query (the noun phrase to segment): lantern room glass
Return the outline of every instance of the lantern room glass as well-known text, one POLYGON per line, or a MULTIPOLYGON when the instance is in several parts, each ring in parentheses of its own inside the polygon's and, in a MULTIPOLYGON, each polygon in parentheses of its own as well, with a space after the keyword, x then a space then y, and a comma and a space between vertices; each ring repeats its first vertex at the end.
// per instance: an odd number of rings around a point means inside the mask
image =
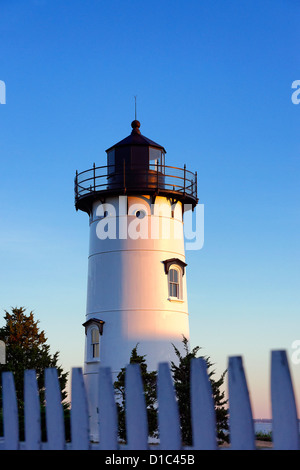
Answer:
POLYGON ((114 173, 115 171, 115 151, 113 148, 109 153, 108 151, 107 157, 108 175, 110 175, 114 173))
POLYGON ((165 155, 163 151, 161 149, 150 147, 149 150, 149 157, 150 169, 161 172, 162 173, 164 172, 165 160, 165 155))

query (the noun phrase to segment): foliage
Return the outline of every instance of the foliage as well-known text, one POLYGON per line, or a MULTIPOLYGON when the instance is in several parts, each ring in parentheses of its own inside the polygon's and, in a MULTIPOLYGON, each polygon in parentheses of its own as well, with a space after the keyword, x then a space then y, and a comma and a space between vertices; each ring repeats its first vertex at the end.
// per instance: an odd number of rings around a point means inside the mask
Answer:
MULTIPOLYGON (((44 331, 40 331, 39 326, 39 321, 34 319, 32 310, 27 316, 25 307, 16 307, 11 309, 11 312, 5 311, 5 318, 6 323, 4 327, 0 328, 0 339, 4 341, 6 346, 6 364, 0 366, 0 372, 10 371, 13 372, 20 419, 20 425, 22 427, 24 402, 24 371, 27 369, 35 369, 42 410, 44 406, 44 372, 46 368, 54 367, 57 369, 61 390, 62 400, 65 400, 67 396, 66 387, 68 373, 64 373, 62 367, 58 365, 59 352, 55 352, 52 356, 50 353, 50 347, 47 343, 47 339, 44 331)), ((63 407, 68 408, 67 403, 63 407)))
MULTIPOLYGON (((180 362, 176 365, 172 360, 171 365, 171 369, 173 376, 174 384, 177 396, 180 418, 182 438, 185 445, 192 445, 191 411, 190 402, 190 372, 191 360, 197 357, 197 354, 201 348, 197 346, 190 351, 187 338, 183 337, 183 347, 185 355, 182 355, 178 349, 173 345, 177 357, 180 362)), ((217 381, 213 377, 215 370, 210 370, 213 365, 210 361, 210 357, 204 357, 207 364, 208 373, 211 384, 215 407, 216 419, 217 435, 219 443, 229 441, 228 428, 228 411, 226 407, 227 401, 225 398, 225 392, 221 390, 226 373, 226 370, 217 381)))
MULTIPOLYGON (((173 345, 177 357, 179 361, 177 365, 171 361, 171 370, 178 403, 183 444, 192 445, 191 415, 190 404, 190 371, 191 359, 195 358, 201 348, 198 346, 189 351, 188 340, 183 336, 183 345, 184 355, 173 345)), ((149 432, 149 436, 154 437, 158 437, 157 401, 156 388, 157 372, 148 372, 145 356, 138 355, 137 350, 138 344, 131 352, 130 363, 136 363, 140 365, 147 409, 149 432)), ((228 411, 226 407, 227 401, 224 397, 225 393, 221 389, 224 382, 226 371, 220 376, 219 380, 214 380, 215 371, 211 370, 212 364, 209 358, 205 358, 207 365, 208 373, 211 384, 215 406, 217 435, 219 443, 229 441, 228 427, 228 411)), ((117 403, 119 423, 119 436, 122 440, 126 440, 125 405, 125 373, 126 369, 122 368, 114 384, 117 397, 117 403)))
MULTIPOLYGON (((131 352, 130 363, 133 364, 139 364, 144 387, 144 391, 147 413, 149 432, 150 437, 157 437, 157 421, 156 398, 156 384, 157 372, 148 372, 145 356, 137 354, 138 343, 131 352)), ((119 424, 119 438, 126 441, 125 403, 125 374, 126 368, 122 368, 114 384, 117 398, 117 404, 119 424)))
POLYGON ((272 442, 272 432, 269 432, 265 433, 261 431, 257 432, 256 431, 255 437, 257 440, 264 441, 272 442))

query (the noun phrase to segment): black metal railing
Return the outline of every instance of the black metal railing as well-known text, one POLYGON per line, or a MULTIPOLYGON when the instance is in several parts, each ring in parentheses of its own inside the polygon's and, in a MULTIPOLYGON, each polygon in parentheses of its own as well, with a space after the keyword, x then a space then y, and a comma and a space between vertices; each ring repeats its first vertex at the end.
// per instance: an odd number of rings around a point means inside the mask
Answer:
POLYGON ((75 181, 75 203, 84 198, 99 192, 111 192, 144 191, 148 190, 157 192, 174 193, 183 197, 187 197, 197 201, 197 173, 193 173, 187 170, 185 166, 181 168, 163 165, 149 164, 149 168, 139 167, 132 169, 126 169, 124 160, 123 165, 116 167, 112 165, 96 167, 94 163, 92 168, 76 174, 75 181))

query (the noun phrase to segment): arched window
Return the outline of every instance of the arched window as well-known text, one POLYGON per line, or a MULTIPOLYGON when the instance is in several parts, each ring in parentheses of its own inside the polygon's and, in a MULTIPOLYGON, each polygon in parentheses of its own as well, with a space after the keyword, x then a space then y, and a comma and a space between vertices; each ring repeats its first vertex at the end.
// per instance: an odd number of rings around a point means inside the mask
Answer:
POLYGON ((168 276, 169 288, 169 297, 171 298, 178 299, 182 299, 182 272, 180 267, 175 265, 172 265, 169 270, 168 276))
POLYGON ((182 279, 185 272, 185 268, 187 265, 183 260, 176 258, 171 258, 163 261, 165 273, 168 277, 168 292, 169 300, 179 300, 182 302, 184 301, 183 296, 183 281, 182 279))
POLYGON ((93 359, 95 359, 99 358, 100 352, 100 335, 98 327, 95 327, 91 329, 91 355, 93 359))
POLYGON ((105 322, 97 318, 91 318, 82 325, 85 327, 86 341, 86 358, 87 362, 96 362, 100 361, 100 338, 103 333, 103 329, 105 322))

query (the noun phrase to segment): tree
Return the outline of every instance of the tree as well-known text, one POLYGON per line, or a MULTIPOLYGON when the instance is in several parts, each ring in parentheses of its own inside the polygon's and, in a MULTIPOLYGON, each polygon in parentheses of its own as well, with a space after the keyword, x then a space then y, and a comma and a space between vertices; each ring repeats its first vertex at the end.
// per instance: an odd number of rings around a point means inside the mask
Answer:
MULTIPOLYGON (((178 349, 173 345, 177 357, 180 362, 176 365, 172 360, 171 365, 171 369, 173 376, 175 390, 177 395, 180 418, 182 438, 185 445, 192 445, 191 411, 190 402, 190 372, 191 360, 197 357, 197 354, 201 348, 197 346, 190 351, 187 339, 183 335, 183 346, 185 355, 182 355, 178 349)), ((226 407, 227 401, 225 398, 225 392, 221 390, 227 370, 223 372, 219 380, 216 381, 212 378, 216 371, 210 370, 213 365, 210 361, 210 357, 204 357, 207 364, 208 375, 211 383, 213 398, 214 398, 216 418, 217 436, 219 443, 223 441, 229 442, 229 437, 227 432, 229 428, 228 423, 228 411, 226 407)))
POLYGON ((5 310, 5 318, 6 323, 4 327, 0 328, 0 339, 4 341, 6 345, 6 364, 0 366, 1 372, 8 371, 12 371, 14 375, 16 393, 19 407, 19 411, 23 406, 24 371, 27 369, 34 369, 36 373, 38 387, 42 404, 44 400, 44 369, 54 367, 57 369, 63 400, 67 397, 66 386, 68 373, 63 373, 62 367, 58 365, 59 352, 50 355, 50 347, 47 343, 47 339, 44 331, 40 331, 38 324, 40 322, 35 320, 32 310, 27 316, 25 307, 16 307, 11 309, 11 313, 5 310))
MULTIPOLYGON (((157 437, 157 421, 156 398, 156 385, 157 373, 156 371, 150 372, 147 369, 145 355, 138 355, 137 351, 138 343, 131 353, 130 364, 140 364, 141 374, 144 387, 144 392, 147 411, 148 424, 149 432, 149 436, 153 437, 157 437)), ((119 426, 119 438, 126 441, 125 405, 125 374, 126 368, 122 368, 117 377, 117 379, 114 383, 114 387, 116 391, 119 426)))

